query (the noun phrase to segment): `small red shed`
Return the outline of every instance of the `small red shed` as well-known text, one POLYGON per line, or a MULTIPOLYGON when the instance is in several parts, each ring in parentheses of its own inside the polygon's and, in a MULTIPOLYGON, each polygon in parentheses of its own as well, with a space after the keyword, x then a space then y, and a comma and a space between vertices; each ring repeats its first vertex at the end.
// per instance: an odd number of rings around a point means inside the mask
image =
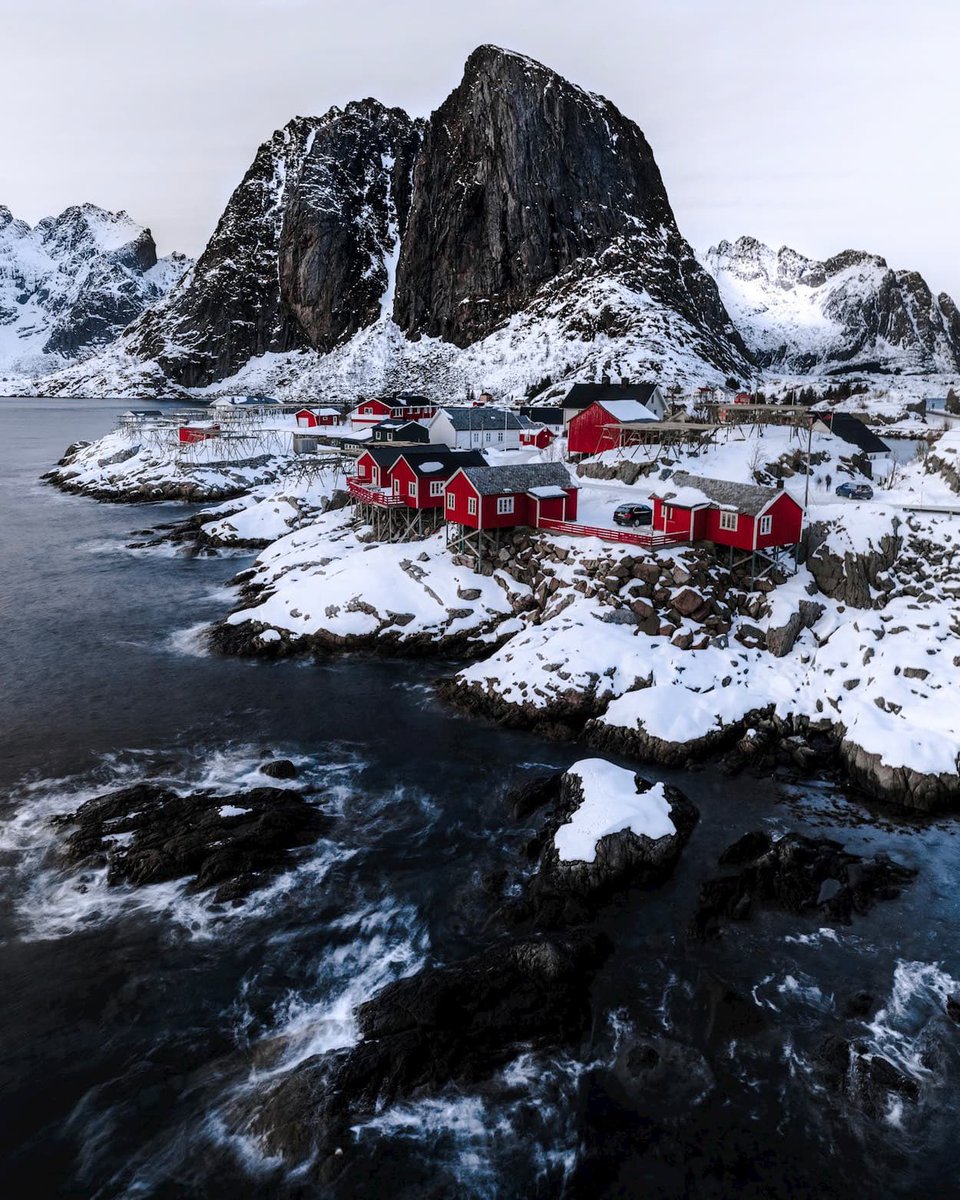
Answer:
POLYGON ((350 422, 355 426, 365 427, 374 425, 391 416, 393 411, 390 404, 380 399, 362 400, 348 415, 350 422))
POLYGON ((303 428, 312 428, 336 425, 340 423, 340 413, 334 408, 303 408, 295 414, 297 425, 303 428))
POLYGON ((528 448, 545 449, 549 447, 555 438, 556 434, 545 426, 530 422, 521 431, 519 437, 520 445, 528 448))
POLYGON ((184 444, 193 444, 219 437, 221 432, 219 424, 209 423, 193 425, 189 424, 179 427, 179 443, 184 444))
POLYGON ((559 463, 489 467, 468 467, 459 469, 450 479, 445 488, 445 520, 476 529, 493 529, 536 525, 540 517, 571 521, 575 520, 577 508, 577 486, 572 482, 565 466, 559 463))
POLYGON ((653 531, 671 534, 691 541, 704 540, 746 551, 793 545, 799 543, 803 521, 803 508, 788 492, 779 489, 709 479, 676 471, 659 493, 653 495, 653 531))
POLYGON ((649 408, 635 400, 606 400, 594 402, 570 419, 568 430, 568 453, 592 455, 618 447, 621 443, 625 426, 641 422, 656 422, 657 417, 649 408))

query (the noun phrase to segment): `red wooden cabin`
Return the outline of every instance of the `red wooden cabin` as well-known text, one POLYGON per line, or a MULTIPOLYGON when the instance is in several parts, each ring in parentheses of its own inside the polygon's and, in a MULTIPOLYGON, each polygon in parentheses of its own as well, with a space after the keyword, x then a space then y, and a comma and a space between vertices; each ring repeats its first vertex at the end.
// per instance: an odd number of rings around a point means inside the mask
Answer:
POLYGON ((492 529, 536 525, 540 517, 569 521, 575 520, 577 509, 577 488, 562 463, 492 467, 468 467, 459 469, 450 479, 445 488, 445 520, 476 529, 492 529))
POLYGON ((304 428, 312 428, 335 425, 340 423, 340 414, 334 408, 304 408, 296 412, 295 417, 298 426, 304 428))
POLYGON ((418 509, 434 509, 444 507, 444 490, 448 480, 460 469, 466 467, 485 466, 485 460, 480 451, 452 451, 446 447, 431 446, 422 448, 417 447, 414 453, 403 452, 390 470, 391 485, 394 495, 402 499, 408 507, 418 509))
POLYGON ((621 443, 625 426, 640 422, 656 422, 656 415, 637 400, 595 401, 570 419, 568 430, 568 453, 592 455, 618 447, 621 443))
POLYGON ((219 424, 204 424, 202 425, 186 425, 180 426, 178 435, 180 444, 193 444, 219 437, 221 432, 219 424))
POLYGON ((746 551, 793 545, 799 543, 803 521, 803 508, 790 494, 783 490, 716 480, 675 472, 659 494, 653 495, 653 531, 667 533, 691 541, 704 540, 746 551))
POLYGON ((392 406, 385 401, 378 399, 362 400, 349 414, 349 420, 353 425, 364 427, 376 424, 392 415, 392 406))

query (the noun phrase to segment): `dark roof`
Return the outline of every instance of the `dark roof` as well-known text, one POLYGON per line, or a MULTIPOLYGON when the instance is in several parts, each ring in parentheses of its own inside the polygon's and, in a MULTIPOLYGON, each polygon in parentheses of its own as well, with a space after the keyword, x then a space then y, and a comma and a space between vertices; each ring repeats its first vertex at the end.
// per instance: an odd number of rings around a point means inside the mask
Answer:
POLYGON ((552 406, 523 406, 518 410, 522 416, 544 425, 561 426, 563 418, 562 409, 559 405, 552 406))
POLYGON ((439 411, 446 413, 456 431, 481 431, 514 430, 522 428, 515 414, 503 409, 494 409, 475 407, 452 407, 442 406, 439 411))
POLYGON ((615 384, 577 383, 573 384, 561 402, 562 408, 587 408, 596 401, 636 400, 645 405, 650 399, 658 385, 652 382, 633 384, 615 384))
POLYGON ((434 403, 427 397, 423 395, 407 392, 401 392, 396 395, 390 403, 395 406, 428 406, 434 403))
POLYGON ((162 417, 162 410, 137 410, 131 409, 120 415, 128 415, 138 417, 162 417))
POLYGON ((561 405, 546 405, 544 406, 521 406, 519 410, 521 415, 541 424, 558 426, 562 425, 563 414, 561 405))
POLYGON ((381 430, 397 430, 401 429, 414 428, 419 431, 426 432, 426 427, 413 419, 405 418, 388 418, 373 426, 374 431, 381 430))
MULTIPOLYGON (((461 467, 482 467, 486 465, 482 452, 478 450, 452 451, 445 447, 447 454, 436 453, 408 455, 405 450, 402 455, 417 476, 429 478, 437 476, 439 472, 435 470, 431 471, 423 469, 429 464, 441 463, 445 478, 461 467)), ((428 449, 436 451, 439 447, 433 446, 428 449)))
POLYGON ((662 499, 669 500, 674 493, 671 488, 691 488, 702 493, 709 500, 719 505, 735 509, 741 513, 756 516, 783 492, 777 489, 757 485, 710 479, 679 471, 675 471, 663 489, 658 493, 662 499))
POLYGON ((479 465, 485 463, 485 459, 476 451, 460 451, 454 450, 444 444, 436 444, 411 446, 397 445, 371 445, 367 443, 364 448, 380 467, 390 468, 402 455, 413 467, 417 461, 439 460, 444 462, 448 457, 458 467, 462 465, 479 465))
POLYGON ((860 420, 851 414, 836 412, 832 413, 815 412, 829 427, 833 434, 848 443, 854 445, 865 453, 889 453, 890 447, 860 420))
POLYGON ((504 493, 522 493, 534 487, 555 486, 566 488, 577 486, 572 480, 566 467, 559 463, 467 467, 464 473, 480 495, 492 495, 504 493))

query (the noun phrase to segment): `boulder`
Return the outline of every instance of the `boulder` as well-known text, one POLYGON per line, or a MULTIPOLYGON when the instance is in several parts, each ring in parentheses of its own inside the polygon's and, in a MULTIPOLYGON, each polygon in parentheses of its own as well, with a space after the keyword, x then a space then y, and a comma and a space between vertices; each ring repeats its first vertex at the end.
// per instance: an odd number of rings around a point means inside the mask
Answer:
POLYGON ((294 763, 287 759, 281 759, 268 762, 260 767, 260 772, 268 777, 278 779, 292 779, 297 777, 298 771, 294 763))
POLYGON ((107 884, 142 886, 177 879, 189 879, 188 891, 196 892, 215 888, 214 901, 238 901, 290 865, 290 851, 314 841, 329 829, 332 820, 297 791, 266 787, 224 796, 208 790, 184 794, 156 783, 141 783, 91 799, 73 813, 55 819, 55 826, 69 831, 60 852, 68 863, 107 865, 107 884))

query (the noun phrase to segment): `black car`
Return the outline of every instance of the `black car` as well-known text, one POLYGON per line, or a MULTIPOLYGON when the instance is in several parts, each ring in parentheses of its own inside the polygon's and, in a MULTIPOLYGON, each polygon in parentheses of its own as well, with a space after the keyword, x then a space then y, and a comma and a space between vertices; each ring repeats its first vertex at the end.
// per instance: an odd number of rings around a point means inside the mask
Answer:
POLYGON ((873 498, 873 490, 869 485, 850 482, 845 482, 834 489, 837 496, 858 500, 869 500, 873 498))
POLYGON ((629 503, 618 506, 615 510, 613 516, 614 523, 623 526, 636 526, 651 525, 653 518, 653 511, 650 505, 642 503, 629 503))

